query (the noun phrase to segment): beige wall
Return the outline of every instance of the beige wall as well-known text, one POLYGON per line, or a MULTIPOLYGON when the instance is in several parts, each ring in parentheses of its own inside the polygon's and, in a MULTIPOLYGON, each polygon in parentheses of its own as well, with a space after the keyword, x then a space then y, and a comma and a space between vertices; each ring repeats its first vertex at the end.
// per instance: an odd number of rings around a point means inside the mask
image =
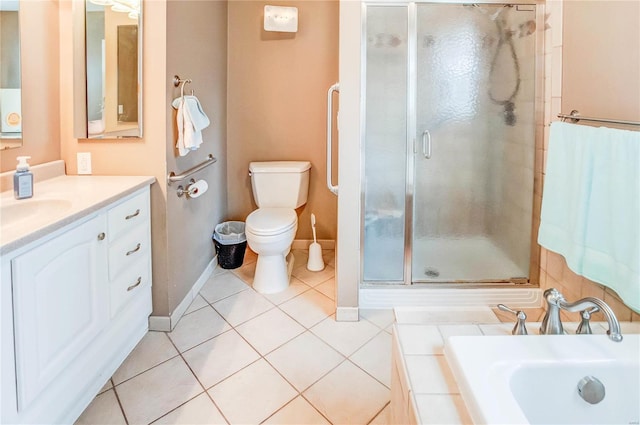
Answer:
POLYGON ((60 142, 59 123, 61 115, 59 109, 59 80, 58 31, 59 27, 58 16, 58 2, 54 0, 47 1, 21 1, 20 6, 20 20, 22 75, 23 146, 0 152, 0 171, 4 172, 15 169, 17 156, 28 155, 33 158, 29 162, 33 165, 60 159, 60 142))
POLYGON ((229 4, 228 24, 229 28, 228 127, 228 218, 243 220, 255 208, 248 173, 249 162, 275 160, 309 160, 312 164, 311 178, 308 202, 299 218, 299 225, 296 239, 308 239, 312 237, 309 221, 310 213, 315 213, 318 221, 318 239, 336 239, 336 198, 325 186, 326 163, 325 159, 326 91, 338 78, 338 47, 339 1, 292 1, 276 2, 282 6, 296 6, 299 12, 298 33, 264 32, 263 27, 263 8, 270 2, 231 0, 229 4))
POLYGON ((167 203, 168 304, 170 312, 180 303, 215 254, 211 238, 215 225, 225 219, 227 208, 226 148, 227 100, 227 1, 200 1, 170 0, 167 4, 167 57, 166 70, 167 80, 165 87, 166 98, 163 102, 164 112, 167 117, 164 151, 168 170, 178 173, 204 161, 208 154, 212 154, 218 159, 216 163, 194 175, 194 179, 205 179, 210 187, 201 197, 195 199, 177 198, 175 190, 179 183, 174 184, 168 188, 167 203), (203 144, 199 150, 190 153, 184 157, 179 157, 175 145, 177 128, 175 124, 175 111, 170 105, 173 99, 180 95, 180 89, 167 84, 175 74, 193 81, 185 86, 185 93, 190 95, 192 88, 212 124, 203 131, 203 144))
POLYGON ((562 110, 570 111, 577 108, 584 116, 603 117, 640 121, 640 1, 572 1, 564 1, 563 21, 562 70, 562 110))
MULTIPOLYGON (((551 28, 545 40, 545 87, 545 137, 543 155, 545 159, 548 144, 549 122, 557 120, 557 113, 568 113, 573 109, 578 109, 584 116, 617 118, 627 120, 640 120, 640 30, 638 26, 640 14, 640 3, 621 1, 563 1, 553 0, 547 2, 551 28)), ((542 289, 553 287, 559 289, 570 301, 591 295, 603 299, 612 307, 619 320, 640 321, 640 315, 627 307, 615 292, 574 273, 567 267, 565 259, 560 255, 542 248, 540 260, 540 285, 542 289)), ((541 202, 540 194, 536 194, 536 203, 541 202)), ((577 320, 577 315, 573 314, 570 319, 577 320)), ((599 312, 597 320, 604 320, 599 312)))

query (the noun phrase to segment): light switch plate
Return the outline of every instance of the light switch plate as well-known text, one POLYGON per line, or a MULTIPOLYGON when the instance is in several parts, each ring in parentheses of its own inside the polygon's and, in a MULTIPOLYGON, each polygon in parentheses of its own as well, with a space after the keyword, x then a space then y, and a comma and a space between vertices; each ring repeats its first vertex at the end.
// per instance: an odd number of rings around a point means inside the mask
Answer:
POLYGON ((92 174, 91 156, 91 152, 77 152, 77 171, 79 175, 88 175, 92 174))

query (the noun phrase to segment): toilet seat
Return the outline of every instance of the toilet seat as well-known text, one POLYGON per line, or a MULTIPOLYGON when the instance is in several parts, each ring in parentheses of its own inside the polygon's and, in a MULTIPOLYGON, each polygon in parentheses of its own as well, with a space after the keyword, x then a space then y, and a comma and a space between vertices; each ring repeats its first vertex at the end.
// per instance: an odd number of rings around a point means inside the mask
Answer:
POLYGON ((280 234, 288 231, 297 225, 297 216, 294 209, 287 208, 260 208, 250 213, 246 220, 246 231, 258 236, 267 236, 280 234))

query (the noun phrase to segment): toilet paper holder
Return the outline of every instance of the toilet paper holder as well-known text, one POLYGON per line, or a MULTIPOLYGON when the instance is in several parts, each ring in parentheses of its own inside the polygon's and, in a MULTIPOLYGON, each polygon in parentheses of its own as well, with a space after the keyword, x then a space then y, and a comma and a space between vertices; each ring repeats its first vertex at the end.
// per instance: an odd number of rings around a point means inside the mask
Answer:
POLYGON ((195 179, 191 179, 190 178, 189 183, 186 187, 186 188, 181 185, 177 187, 176 192, 177 192, 177 196, 180 197, 186 196, 186 198, 196 197, 194 196, 199 193, 199 188, 194 186, 196 182, 195 179))

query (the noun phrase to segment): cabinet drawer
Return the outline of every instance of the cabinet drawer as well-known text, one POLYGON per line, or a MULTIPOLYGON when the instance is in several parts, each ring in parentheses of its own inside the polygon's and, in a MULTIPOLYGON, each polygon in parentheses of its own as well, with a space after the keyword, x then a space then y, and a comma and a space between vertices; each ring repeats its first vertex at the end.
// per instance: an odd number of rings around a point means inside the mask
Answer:
POLYGON ((109 239, 112 242, 138 225, 149 221, 149 190, 145 189, 143 192, 108 210, 108 217, 109 239))
POLYGON ((120 238, 109 247, 109 280, 115 280, 122 271, 140 259, 150 257, 150 239, 148 226, 142 226, 135 229, 130 233, 120 238))
POLYGON ((110 309, 111 313, 111 317, 114 317, 127 302, 141 292, 151 284, 150 263, 148 257, 141 259, 133 264, 122 273, 121 276, 113 281, 110 286, 111 305, 110 309))

